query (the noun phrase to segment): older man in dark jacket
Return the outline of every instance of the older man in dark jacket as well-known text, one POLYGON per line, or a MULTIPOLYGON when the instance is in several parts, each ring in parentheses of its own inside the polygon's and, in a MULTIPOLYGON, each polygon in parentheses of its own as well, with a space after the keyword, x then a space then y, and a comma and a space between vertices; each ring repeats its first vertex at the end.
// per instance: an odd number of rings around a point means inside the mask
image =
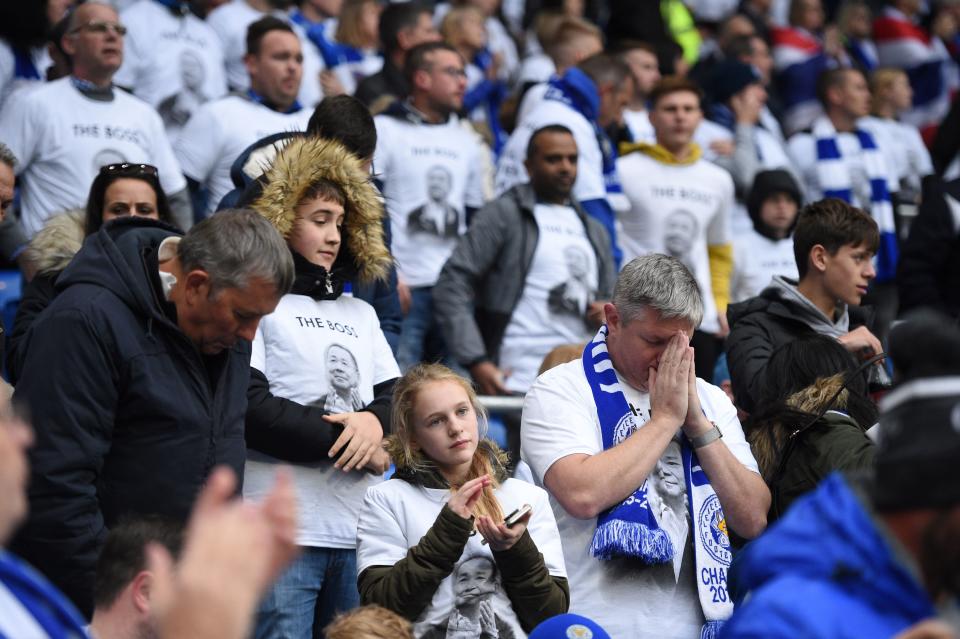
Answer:
POLYGON ((536 377, 543 358, 557 345, 586 343, 599 325, 603 303, 611 296, 616 274, 607 230, 570 197, 577 170, 577 148, 571 131, 555 124, 536 131, 529 141, 526 164, 531 183, 514 187, 481 209, 444 267, 434 290, 436 313, 452 356, 470 372, 484 394, 523 394, 536 377))
POLYGON ((293 280, 292 258, 284 242, 269 223, 251 211, 224 211, 204 221, 184 236, 162 223, 141 219, 119 220, 91 236, 57 282, 62 292, 35 322, 27 336, 25 366, 14 397, 29 405, 37 439, 31 454, 30 517, 14 544, 14 550, 43 572, 88 615, 91 611, 94 566, 109 526, 128 514, 155 514, 185 519, 200 487, 215 464, 227 464, 242 478, 245 450, 243 437, 251 342, 261 317, 272 311, 293 280))

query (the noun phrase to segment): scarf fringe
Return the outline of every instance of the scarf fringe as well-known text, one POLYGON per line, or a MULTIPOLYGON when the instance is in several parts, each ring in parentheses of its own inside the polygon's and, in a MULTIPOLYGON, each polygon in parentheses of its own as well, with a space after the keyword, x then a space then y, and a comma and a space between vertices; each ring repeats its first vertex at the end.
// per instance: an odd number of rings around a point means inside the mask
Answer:
POLYGON ((717 620, 710 620, 712 621, 707 621, 701 629, 700 639, 716 639, 720 636, 720 632, 725 621, 717 620))
POLYGON ((673 559, 675 550, 669 537, 663 529, 653 529, 642 523, 625 521, 620 519, 613 519, 598 525, 591 546, 591 554, 595 557, 606 560, 621 557, 639 558, 648 565, 663 564, 673 559))

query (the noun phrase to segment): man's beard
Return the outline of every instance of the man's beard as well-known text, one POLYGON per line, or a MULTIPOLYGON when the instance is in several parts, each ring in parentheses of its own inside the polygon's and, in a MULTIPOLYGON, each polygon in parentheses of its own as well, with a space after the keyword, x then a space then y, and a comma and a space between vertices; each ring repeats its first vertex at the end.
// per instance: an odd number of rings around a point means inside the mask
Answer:
POLYGON ((137 626, 135 635, 136 639, 159 639, 160 635, 156 622, 151 619, 146 621, 140 622, 137 626))

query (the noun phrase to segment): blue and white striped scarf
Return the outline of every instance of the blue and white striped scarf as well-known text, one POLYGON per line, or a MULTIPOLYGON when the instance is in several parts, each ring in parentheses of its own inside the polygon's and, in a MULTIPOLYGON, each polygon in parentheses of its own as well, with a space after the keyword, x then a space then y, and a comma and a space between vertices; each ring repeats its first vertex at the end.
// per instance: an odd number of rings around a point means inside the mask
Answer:
MULTIPOLYGON (((870 187, 870 205, 869 212, 879 227, 880 243, 876 258, 877 282, 890 282, 895 277, 898 251, 893 208, 887 182, 887 164, 872 135, 860 127, 853 132, 860 144, 862 161, 870 187)), ((835 128, 827 117, 821 116, 814 122, 812 133, 815 140, 817 163, 817 176, 824 198, 837 198, 856 206, 849 168, 840 151, 835 128)))
MULTIPOLYGON (((684 436, 680 441, 695 558, 698 594, 706 622, 701 631, 701 639, 716 637, 723 622, 733 613, 733 603, 727 591, 726 577, 732 558, 725 518, 719 500, 688 441, 684 436)), ((670 538, 658 523, 647 497, 646 482, 624 501, 599 514, 590 553, 603 560, 625 557, 637 558, 649 565, 671 562, 676 552, 683 553, 685 548, 674 548, 670 538)), ((604 324, 591 342, 586 345, 582 359, 583 368, 592 393, 600 425, 604 450, 614 447, 644 425, 638 424, 622 390, 606 346, 607 328, 604 324)))

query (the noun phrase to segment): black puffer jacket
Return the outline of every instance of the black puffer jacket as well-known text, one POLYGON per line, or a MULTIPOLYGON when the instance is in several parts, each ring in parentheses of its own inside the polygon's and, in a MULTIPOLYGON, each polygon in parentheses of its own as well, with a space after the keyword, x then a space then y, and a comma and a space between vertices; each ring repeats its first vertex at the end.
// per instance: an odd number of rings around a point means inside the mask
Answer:
MULTIPOLYGON (((753 412, 763 384, 766 366, 775 350, 800 336, 817 332, 804 318, 808 311, 799 307, 789 298, 785 297, 774 286, 762 290, 761 295, 727 307, 727 315, 730 331, 725 346, 736 406, 747 412, 753 412)), ((869 307, 848 307, 850 332, 862 325, 870 326, 874 313, 869 307)))
POLYGON ((87 614, 91 613, 94 565, 109 527, 126 514, 157 514, 184 520, 199 489, 215 464, 227 464, 242 478, 245 455, 244 418, 249 377, 250 343, 240 339, 232 349, 215 356, 203 356, 175 323, 175 310, 161 298, 156 254, 160 242, 180 233, 160 222, 135 218, 120 220, 89 237, 58 281, 59 295, 36 320, 25 338, 28 349, 14 398, 28 402, 37 439, 31 451, 30 516, 13 549, 44 573, 87 614))

